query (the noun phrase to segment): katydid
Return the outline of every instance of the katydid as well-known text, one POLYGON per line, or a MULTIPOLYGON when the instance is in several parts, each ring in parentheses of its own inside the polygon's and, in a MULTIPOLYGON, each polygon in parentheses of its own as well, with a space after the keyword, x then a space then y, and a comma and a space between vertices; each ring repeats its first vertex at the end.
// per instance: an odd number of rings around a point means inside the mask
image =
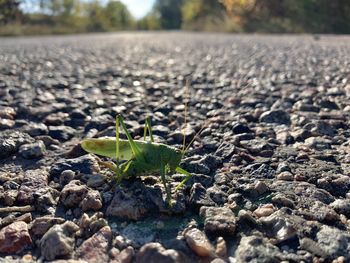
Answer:
MULTIPOLYGON (((184 180, 179 183, 175 189, 175 192, 183 186, 192 176, 190 173, 180 167, 179 165, 184 154, 190 145, 185 150, 184 146, 182 150, 160 143, 154 142, 153 137, 150 118, 146 118, 144 129, 144 140, 133 140, 125 125, 122 117, 119 114, 116 118, 116 136, 114 137, 84 139, 81 143, 82 148, 87 152, 116 159, 116 163, 112 162, 104 162, 100 161, 100 164, 109 168, 115 173, 117 182, 119 182, 124 178, 129 178, 133 176, 138 176, 150 173, 160 172, 159 173, 166 192, 166 202, 171 207, 171 191, 168 182, 166 178, 166 174, 180 173, 185 175, 184 180), (119 138, 119 124, 120 124, 128 140, 119 138), (146 141, 147 131, 150 139, 146 141), (126 162, 119 164, 119 160, 123 160, 126 162)), ((195 140, 193 139, 190 144, 195 140)))

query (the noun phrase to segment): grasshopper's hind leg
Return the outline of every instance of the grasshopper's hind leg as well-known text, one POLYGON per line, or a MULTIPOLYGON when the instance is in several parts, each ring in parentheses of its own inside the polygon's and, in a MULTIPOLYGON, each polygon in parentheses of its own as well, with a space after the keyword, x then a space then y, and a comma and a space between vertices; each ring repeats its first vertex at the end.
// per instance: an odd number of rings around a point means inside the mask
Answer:
POLYGON ((172 203, 171 205, 171 192, 168 186, 166 176, 165 178, 166 170, 166 166, 163 164, 161 164, 160 171, 161 178, 166 191, 166 202, 169 207, 171 207, 172 203))
POLYGON ((118 115, 117 118, 121 125, 126 135, 130 145, 131 149, 133 153, 133 154, 138 161, 145 162, 145 159, 143 154, 138 147, 128 131, 124 123, 123 119, 121 115, 118 115))
POLYGON ((192 174, 191 174, 185 170, 178 166, 175 170, 176 170, 176 172, 186 175, 185 179, 182 181, 180 183, 175 189, 175 192, 179 190, 182 186, 186 184, 186 183, 192 176, 192 174))

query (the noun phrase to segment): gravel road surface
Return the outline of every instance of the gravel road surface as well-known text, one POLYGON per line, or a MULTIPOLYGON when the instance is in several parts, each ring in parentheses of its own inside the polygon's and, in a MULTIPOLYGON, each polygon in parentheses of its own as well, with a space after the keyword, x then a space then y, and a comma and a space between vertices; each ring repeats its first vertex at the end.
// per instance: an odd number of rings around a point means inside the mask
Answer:
POLYGON ((273 262, 350 262, 350 120, 350 36, 242 35, 161 32, 157 33, 130 33, 18 38, 0 38, 0 262, 210 262, 214 263, 273 262), (151 116, 155 140, 180 149, 185 131, 187 144, 204 127, 181 162, 181 166, 194 175, 176 194, 174 188, 185 176, 180 174, 169 175, 173 205, 169 208, 165 201, 165 190, 158 173, 129 178, 118 184, 113 180, 113 173, 99 164, 97 156, 85 153, 79 143, 83 138, 115 136, 114 122, 117 114, 121 114, 135 139, 142 137, 145 118, 151 116), (188 100, 188 124, 184 127, 184 104, 188 100))

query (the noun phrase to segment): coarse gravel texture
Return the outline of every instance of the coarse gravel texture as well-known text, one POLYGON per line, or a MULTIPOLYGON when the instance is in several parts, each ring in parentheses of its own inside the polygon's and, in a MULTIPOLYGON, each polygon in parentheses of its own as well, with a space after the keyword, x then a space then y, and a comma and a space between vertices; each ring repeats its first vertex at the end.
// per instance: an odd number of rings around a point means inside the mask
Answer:
POLYGON ((230 262, 350 262, 350 153, 349 148, 350 82, 350 36, 242 35, 161 32, 157 33, 131 33, 19 38, 0 38, 0 262, 230 262), (185 101, 188 105, 187 143, 204 127, 180 165, 193 174, 193 178, 176 194, 173 189, 184 177, 178 173, 170 176, 174 204, 170 209, 165 202, 165 192, 158 173, 125 180, 119 185, 113 181, 113 174, 97 162, 96 156, 88 154, 80 147, 81 139, 91 137, 114 136, 114 122, 116 114, 122 114, 128 128, 136 139, 142 137, 145 117, 151 116, 156 141, 180 148, 183 138, 185 101))

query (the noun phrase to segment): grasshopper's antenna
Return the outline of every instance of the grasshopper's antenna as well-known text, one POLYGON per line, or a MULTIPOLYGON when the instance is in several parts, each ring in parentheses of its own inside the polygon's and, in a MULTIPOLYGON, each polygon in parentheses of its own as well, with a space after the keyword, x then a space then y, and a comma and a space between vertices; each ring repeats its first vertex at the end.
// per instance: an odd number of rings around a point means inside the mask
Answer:
POLYGON ((116 140, 116 162, 118 166, 119 164, 119 119, 117 114, 115 122, 116 134, 115 132, 116 140))
POLYGON ((183 155, 187 152, 189 148, 197 138, 204 129, 205 127, 206 129, 206 125, 204 124, 201 128, 195 135, 188 145, 187 146, 182 152, 183 155))
POLYGON ((189 88, 190 82, 189 78, 190 77, 186 78, 185 94, 184 99, 185 99, 184 104, 185 107, 184 112, 184 120, 183 137, 183 143, 182 150, 183 156, 186 150, 185 147, 186 139, 187 121, 187 111, 188 107, 189 93, 189 88))
POLYGON ((189 96, 190 80, 189 76, 187 79, 186 77, 186 81, 185 100, 185 108, 184 112, 185 114, 184 121, 183 140, 183 146, 181 151, 183 157, 185 154, 201 132, 203 131, 206 126, 206 124, 204 124, 202 128, 198 131, 190 142, 186 148, 186 138, 187 120, 188 102, 190 97, 189 96))

